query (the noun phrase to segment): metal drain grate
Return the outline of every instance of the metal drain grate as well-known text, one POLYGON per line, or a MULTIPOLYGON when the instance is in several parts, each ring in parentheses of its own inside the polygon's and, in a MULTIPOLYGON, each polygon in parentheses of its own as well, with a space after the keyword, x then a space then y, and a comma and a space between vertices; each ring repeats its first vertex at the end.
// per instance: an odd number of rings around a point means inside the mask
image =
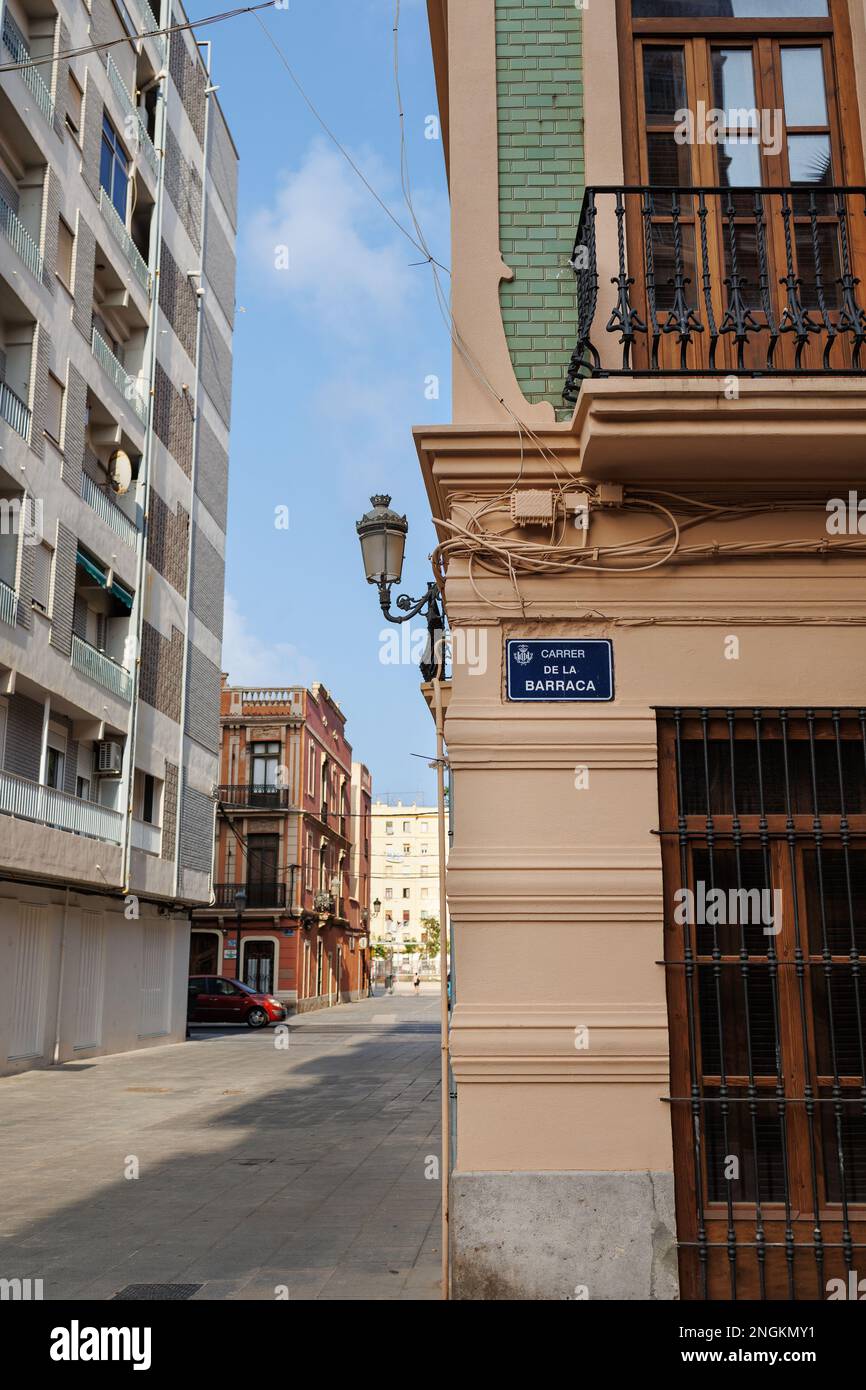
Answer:
POLYGON ((202 1284, 182 1284, 159 1283, 155 1284, 133 1284, 126 1286, 114 1295, 112 1300, 155 1301, 186 1300, 202 1288, 202 1284))

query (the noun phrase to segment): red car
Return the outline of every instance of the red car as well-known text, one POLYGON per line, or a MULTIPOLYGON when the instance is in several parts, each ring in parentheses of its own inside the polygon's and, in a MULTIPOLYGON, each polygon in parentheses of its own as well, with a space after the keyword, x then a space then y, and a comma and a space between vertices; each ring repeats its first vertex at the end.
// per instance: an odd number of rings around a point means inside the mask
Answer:
POLYGON ((252 1029, 266 1027, 271 1023, 283 1021, 288 1016, 284 1004, 274 996, 257 992, 245 984, 233 979, 201 975, 189 977, 188 996, 188 1020, 194 1023, 245 1023, 252 1029))

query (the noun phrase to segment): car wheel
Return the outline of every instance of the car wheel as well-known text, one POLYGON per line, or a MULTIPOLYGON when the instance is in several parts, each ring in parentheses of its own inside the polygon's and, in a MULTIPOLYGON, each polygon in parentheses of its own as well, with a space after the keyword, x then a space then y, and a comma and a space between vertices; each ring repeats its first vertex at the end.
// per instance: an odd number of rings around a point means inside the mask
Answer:
POLYGON ((255 1029, 263 1027, 267 1025, 269 1021, 268 1016, 264 1009, 260 1007, 253 1007, 250 1011, 247 1017, 247 1023, 250 1028, 255 1029))

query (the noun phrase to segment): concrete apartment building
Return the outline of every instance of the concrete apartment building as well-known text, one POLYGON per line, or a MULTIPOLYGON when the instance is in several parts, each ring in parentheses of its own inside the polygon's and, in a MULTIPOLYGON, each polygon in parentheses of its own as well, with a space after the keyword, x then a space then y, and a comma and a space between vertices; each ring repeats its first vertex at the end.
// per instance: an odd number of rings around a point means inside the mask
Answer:
POLYGON ((370 808, 371 780, 368 768, 355 760, 345 734, 346 717, 325 686, 247 689, 231 686, 224 675, 221 696, 221 748, 213 907, 195 913, 190 959, 190 974, 237 978, 284 1001, 291 1012, 331 1006, 366 996, 369 977, 370 808), (238 923, 241 955, 238 969, 238 923))
POLYGON ((371 936, 374 942, 393 949, 395 967, 418 965, 419 949, 425 944, 425 918, 434 917, 441 922, 439 890, 438 815, 436 806, 404 805, 401 800, 377 801, 372 806, 371 936), (415 948, 407 952, 407 944, 415 948))
POLYGON ((184 1038, 190 907, 210 900, 218 729, 232 340, 237 155, 209 78, 209 45, 198 47, 189 31, 65 55, 186 18, 179 5, 91 0, 1 0, 2 60, 9 69, 0 78, 0 807, 0 1068, 12 1071, 184 1038))
POLYGON ((826 1299, 831 1281, 862 1267, 866 1230, 862 888, 866 871, 866 564, 864 435, 866 14, 860 0, 431 0, 427 2, 453 215, 454 419, 415 431, 418 453, 441 543, 437 558, 451 630, 486 635, 486 670, 455 662, 444 721, 456 809, 447 881, 455 967, 450 1053, 456 1086, 456 1155, 451 1183, 454 1296, 486 1299, 826 1299))

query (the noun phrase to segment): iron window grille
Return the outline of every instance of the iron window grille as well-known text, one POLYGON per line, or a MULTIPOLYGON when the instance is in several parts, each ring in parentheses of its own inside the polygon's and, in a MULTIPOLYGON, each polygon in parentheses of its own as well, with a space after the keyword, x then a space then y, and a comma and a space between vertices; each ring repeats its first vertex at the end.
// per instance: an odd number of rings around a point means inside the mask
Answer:
POLYGON ((659 780, 665 899, 665 964, 670 1033, 671 1106, 681 1293, 687 1299, 826 1299, 833 1280, 866 1273, 866 1063, 864 1059, 866 916, 866 709, 699 709, 659 710, 659 780))

